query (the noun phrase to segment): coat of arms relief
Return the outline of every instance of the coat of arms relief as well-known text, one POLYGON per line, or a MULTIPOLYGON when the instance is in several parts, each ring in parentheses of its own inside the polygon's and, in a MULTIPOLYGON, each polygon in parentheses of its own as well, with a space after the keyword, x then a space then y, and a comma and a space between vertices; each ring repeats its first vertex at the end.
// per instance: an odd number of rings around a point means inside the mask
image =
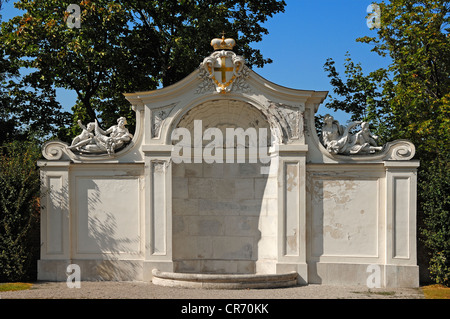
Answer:
POLYGON ((202 93, 210 91, 215 91, 219 93, 225 93, 233 91, 240 91, 245 92, 250 89, 244 80, 248 75, 249 70, 245 65, 245 59, 241 56, 236 55, 233 51, 231 51, 235 44, 234 39, 226 38, 222 37, 222 39, 217 38, 212 40, 211 43, 215 51, 210 56, 206 57, 200 65, 200 76, 203 80, 203 82, 198 89, 196 93, 202 93))

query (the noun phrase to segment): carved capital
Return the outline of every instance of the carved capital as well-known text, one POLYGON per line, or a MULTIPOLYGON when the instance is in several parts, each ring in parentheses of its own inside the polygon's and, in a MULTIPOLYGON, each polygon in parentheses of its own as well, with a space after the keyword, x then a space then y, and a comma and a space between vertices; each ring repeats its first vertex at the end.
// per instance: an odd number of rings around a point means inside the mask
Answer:
POLYGON ((170 163, 169 161, 161 160, 152 160, 151 163, 151 165, 153 172, 158 173, 165 173, 166 169, 169 167, 170 163))

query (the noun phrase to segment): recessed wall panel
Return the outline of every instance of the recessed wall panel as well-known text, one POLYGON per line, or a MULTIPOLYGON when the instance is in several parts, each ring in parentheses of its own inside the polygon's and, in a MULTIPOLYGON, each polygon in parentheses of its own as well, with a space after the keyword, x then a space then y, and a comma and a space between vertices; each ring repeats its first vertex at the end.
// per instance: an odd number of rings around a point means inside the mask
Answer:
POLYGON ((64 210, 63 206, 67 197, 66 190, 63 189, 62 177, 58 176, 48 178, 49 199, 47 203, 47 254, 61 254, 63 251, 63 228, 64 210))
POLYGON ((77 253, 92 254, 108 254, 139 253, 140 249, 140 226, 139 214, 140 210, 139 189, 139 178, 132 178, 78 177, 76 182, 78 199, 77 204, 77 228, 78 232, 77 243, 77 253))
POLYGON ((284 251, 284 255, 289 256, 298 256, 299 248, 299 182, 299 163, 285 163, 284 172, 284 195, 285 199, 284 214, 284 230, 285 236, 284 251))
POLYGON ((409 258, 409 240, 408 242, 409 234, 409 221, 410 183, 409 178, 394 178, 394 210, 393 215, 394 221, 394 230, 393 234, 394 238, 394 246, 393 248, 394 258, 409 258))
POLYGON ((312 255, 316 257, 327 256, 348 256, 373 257, 377 256, 378 244, 378 179, 372 179, 358 180, 354 179, 314 179, 312 185, 312 255))
POLYGON ((155 161, 151 163, 152 167, 152 177, 151 181, 152 185, 151 203, 152 207, 152 217, 151 246, 152 254, 157 255, 164 255, 166 251, 166 196, 165 192, 166 186, 166 164, 162 161, 155 161))

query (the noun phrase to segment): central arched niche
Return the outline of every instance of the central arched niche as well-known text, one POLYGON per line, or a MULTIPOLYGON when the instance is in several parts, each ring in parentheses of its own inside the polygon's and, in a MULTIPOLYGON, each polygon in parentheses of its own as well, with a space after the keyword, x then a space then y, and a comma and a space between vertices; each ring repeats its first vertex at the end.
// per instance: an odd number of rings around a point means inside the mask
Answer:
MULTIPOLYGON (((277 197, 277 177, 269 174, 269 165, 248 152, 248 138, 245 143, 246 151, 244 156, 237 154, 238 140, 234 146, 225 144, 227 128, 254 128, 258 132, 267 131, 267 147, 271 142, 271 129, 266 117, 255 107, 244 101, 223 99, 206 102, 194 107, 181 117, 176 127, 188 129, 194 144, 194 121, 201 121, 203 133, 209 128, 217 128, 223 133, 223 163, 212 162, 206 158, 198 159, 192 150, 191 163, 173 163, 172 170, 173 253, 174 269, 177 272, 208 273, 232 273, 237 274, 266 273, 267 263, 276 263, 277 197), (225 157, 227 147, 233 147, 235 156, 231 164, 225 157)), ((201 140, 203 147, 207 147, 211 140, 201 140)), ((171 142, 175 144, 180 143, 182 139, 171 142)))

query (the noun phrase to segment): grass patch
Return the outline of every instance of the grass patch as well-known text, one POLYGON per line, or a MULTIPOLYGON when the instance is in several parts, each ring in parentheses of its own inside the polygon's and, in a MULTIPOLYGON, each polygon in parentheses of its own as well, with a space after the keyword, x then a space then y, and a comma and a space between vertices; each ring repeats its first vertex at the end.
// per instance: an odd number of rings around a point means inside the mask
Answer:
POLYGON ((29 283, 21 283, 17 282, 15 283, 0 283, 0 292, 6 291, 10 291, 27 290, 31 288, 33 284, 29 283))
POLYGON ((422 290, 426 299, 450 299, 450 288, 448 287, 442 286, 444 285, 434 284, 436 285, 431 285, 422 287, 422 290))
POLYGON ((394 291, 369 291, 370 294, 380 295, 387 296, 392 296, 396 294, 394 291))
POLYGON ((363 294, 368 296, 375 295, 388 296, 392 296, 396 294, 394 291, 373 291, 369 289, 367 291, 363 291, 357 292, 359 291, 354 291, 351 293, 359 294, 363 294))

